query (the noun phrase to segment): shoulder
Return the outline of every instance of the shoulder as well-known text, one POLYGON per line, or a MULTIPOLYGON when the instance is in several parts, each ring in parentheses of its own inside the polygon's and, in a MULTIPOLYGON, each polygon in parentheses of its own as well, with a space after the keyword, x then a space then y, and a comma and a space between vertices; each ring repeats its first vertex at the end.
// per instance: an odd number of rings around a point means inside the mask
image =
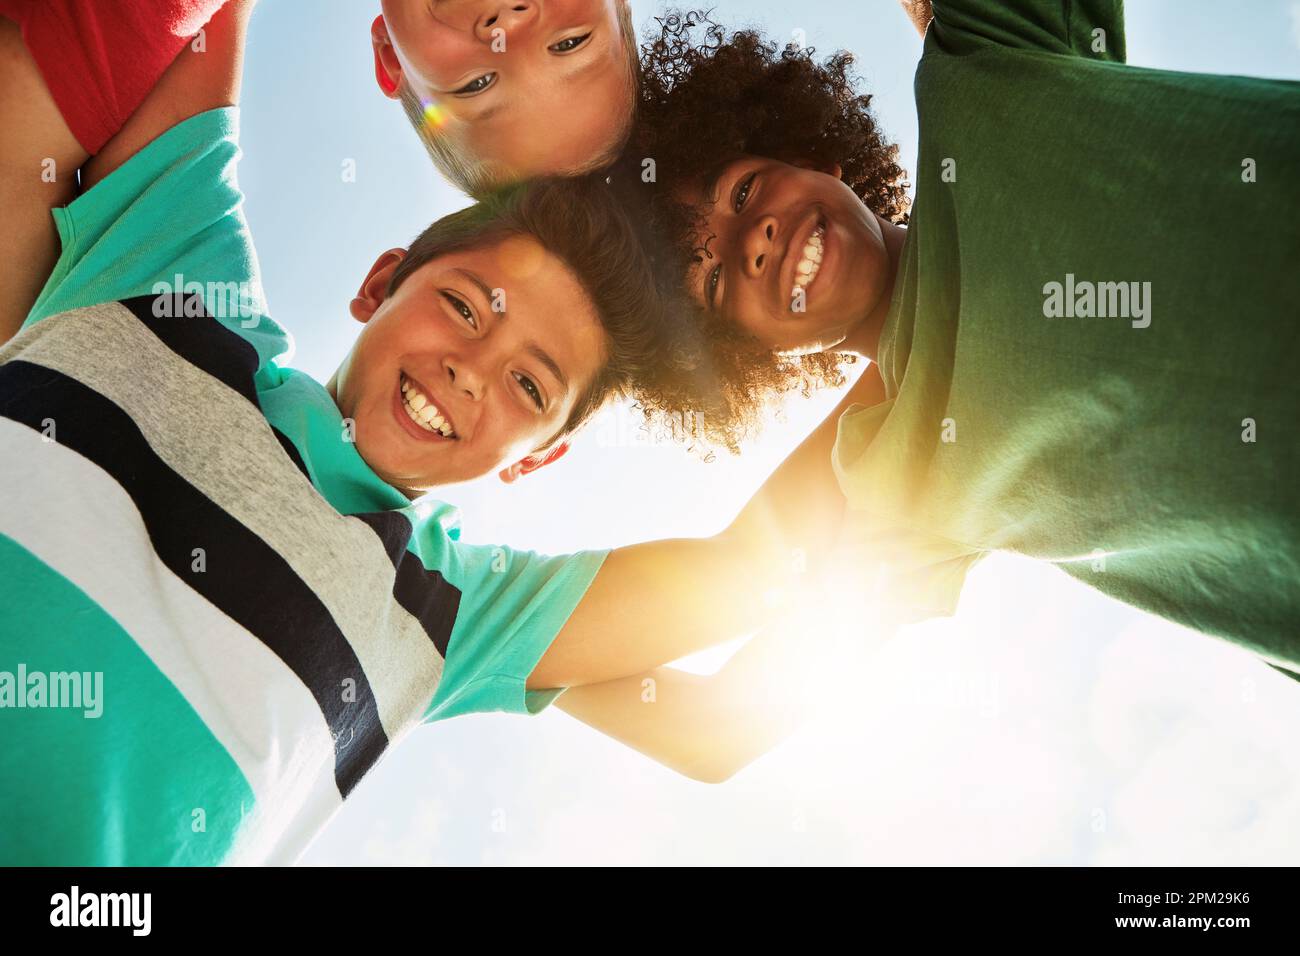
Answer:
POLYGON ((82 178, 83 189, 91 188, 146 146, 176 125, 200 113, 221 107, 237 104, 240 92, 244 39, 254 0, 229 0, 204 28, 204 43, 201 51, 189 45, 183 48, 143 101, 121 128, 85 166, 82 178))

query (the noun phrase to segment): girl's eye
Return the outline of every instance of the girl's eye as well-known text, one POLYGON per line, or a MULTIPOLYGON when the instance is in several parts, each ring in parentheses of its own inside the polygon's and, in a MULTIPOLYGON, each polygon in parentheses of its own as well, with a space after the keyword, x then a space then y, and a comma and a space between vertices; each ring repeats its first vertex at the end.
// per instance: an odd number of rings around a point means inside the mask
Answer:
POLYGON ((563 54, 571 52, 581 46, 592 35, 590 33, 580 36, 567 38, 557 43, 552 45, 548 48, 551 52, 563 54))
POLYGON ((516 378, 520 385, 533 401, 540 411, 543 406, 543 402, 539 390, 533 381, 525 376, 516 374, 516 378))
POLYGON ((482 92, 491 86, 496 78, 497 74, 493 73, 488 73, 476 78, 457 90, 453 91, 453 95, 463 96, 464 95, 473 95, 482 92))
POLYGON ((705 295, 711 309, 716 309, 716 297, 721 275, 721 264, 718 264, 709 274, 706 283, 705 295))
POLYGON ((751 191, 752 185, 757 175, 757 170, 749 175, 746 179, 741 182, 737 189, 734 201, 734 208, 736 212, 740 212, 751 191))
POLYGON ((452 306, 473 328, 477 329, 477 323, 472 310, 462 299, 451 293, 443 291, 442 295, 452 306))

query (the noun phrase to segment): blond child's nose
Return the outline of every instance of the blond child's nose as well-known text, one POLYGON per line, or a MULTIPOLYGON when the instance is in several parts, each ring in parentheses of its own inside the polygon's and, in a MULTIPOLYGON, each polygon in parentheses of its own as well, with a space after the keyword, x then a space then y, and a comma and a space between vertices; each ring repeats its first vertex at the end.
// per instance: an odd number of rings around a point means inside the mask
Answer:
POLYGON ((476 22, 475 35, 482 42, 489 44, 503 39, 507 41, 533 23, 537 17, 537 4, 528 0, 506 0, 506 2, 490 2, 484 5, 484 10, 476 22))

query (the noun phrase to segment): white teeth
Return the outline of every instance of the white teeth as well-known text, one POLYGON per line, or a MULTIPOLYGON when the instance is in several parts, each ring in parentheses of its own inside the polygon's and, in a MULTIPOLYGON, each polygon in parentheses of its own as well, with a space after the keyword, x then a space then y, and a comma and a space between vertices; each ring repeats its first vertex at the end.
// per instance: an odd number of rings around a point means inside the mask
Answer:
POLYGON ((801 260, 796 268, 795 283, 795 288, 806 288, 816 276, 820 268, 821 263, 820 259, 806 258, 801 260))
POLYGON ((791 297, 797 296, 800 290, 807 288, 819 271, 823 255, 823 241, 824 229, 819 226, 804 246, 800 260, 797 265, 791 297))
POLYGON ((412 421, 429 431, 433 431, 449 438, 455 437, 450 425, 435 405, 402 375, 401 388, 403 395, 403 407, 412 421))

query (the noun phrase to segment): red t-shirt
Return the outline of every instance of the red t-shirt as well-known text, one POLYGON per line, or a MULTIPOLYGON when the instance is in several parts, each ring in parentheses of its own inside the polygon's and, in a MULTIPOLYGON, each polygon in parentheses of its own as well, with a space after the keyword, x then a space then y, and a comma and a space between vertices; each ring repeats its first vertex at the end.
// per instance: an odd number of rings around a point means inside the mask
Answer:
POLYGON ((73 135, 90 154, 96 154, 135 111, 176 56, 223 5, 223 0, 0 0, 0 15, 19 23, 24 41, 73 135))

